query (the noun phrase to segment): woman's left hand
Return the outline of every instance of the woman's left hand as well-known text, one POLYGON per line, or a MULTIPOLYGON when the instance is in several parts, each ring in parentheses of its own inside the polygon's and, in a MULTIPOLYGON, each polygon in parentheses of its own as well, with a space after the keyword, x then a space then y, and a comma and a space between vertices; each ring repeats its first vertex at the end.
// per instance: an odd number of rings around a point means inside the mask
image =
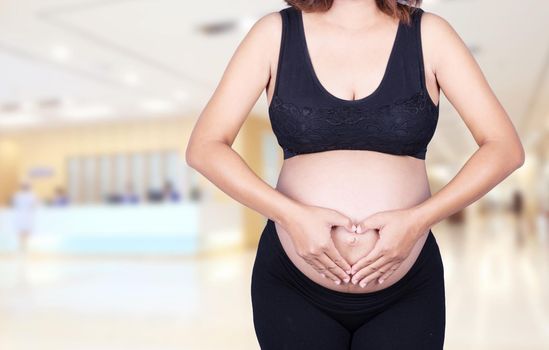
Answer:
POLYGON ((351 282, 364 287, 370 282, 377 279, 380 284, 386 279, 399 267, 402 262, 410 253, 416 242, 426 229, 419 220, 414 208, 408 209, 401 209, 378 212, 371 215, 359 222, 357 225, 356 235, 371 229, 378 230, 379 237, 373 249, 365 256, 352 265, 351 272, 352 277, 351 282))

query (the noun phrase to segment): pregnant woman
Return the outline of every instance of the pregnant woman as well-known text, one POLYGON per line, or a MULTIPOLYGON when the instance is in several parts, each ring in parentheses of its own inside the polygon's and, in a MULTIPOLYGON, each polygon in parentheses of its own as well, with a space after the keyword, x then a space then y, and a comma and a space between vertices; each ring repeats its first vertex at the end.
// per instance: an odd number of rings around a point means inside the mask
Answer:
POLYGON ((524 163, 524 151, 512 122, 492 91, 470 51, 446 20, 419 7, 421 1, 371 0, 287 0, 290 6, 263 16, 252 27, 235 52, 217 88, 195 126, 186 151, 186 162, 234 199, 267 217, 253 266, 251 289, 254 327, 261 350, 318 349, 426 350, 443 348, 445 329, 445 298, 443 266, 439 248, 430 227, 477 200, 524 163), (426 149, 436 130, 439 108, 439 89, 443 90, 480 146, 451 181, 432 196, 425 166, 426 149), (231 147, 243 122, 265 89, 271 126, 285 157, 276 188, 272 188, 252 171, 231 147))

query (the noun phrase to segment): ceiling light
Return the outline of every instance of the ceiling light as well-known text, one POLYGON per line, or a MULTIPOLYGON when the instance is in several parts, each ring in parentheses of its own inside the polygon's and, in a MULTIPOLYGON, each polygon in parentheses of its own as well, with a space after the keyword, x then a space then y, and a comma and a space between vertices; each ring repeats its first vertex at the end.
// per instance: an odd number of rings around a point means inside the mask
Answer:
POLYGON ((0 112, 7 113, 12 113, 16 112, 21 109, 21 105, 18 102, 12 101, 4 103, 1 105, 0 106, 0 112))
POLYGON ((198 28, 199 31, 207 35, 213 35, 228 32, 234 29, 236 25, 235 21, 229 20, 227 21, 222 21, 201 25, 198 28))
POLYGON ((49 110, 58 108, 61 106, 62 102, 61 100, 55 97, 51 97, 49 98, 45 98, 38 101, 37 101, 36 105, 40 108, 49 110))
POLYGON ((173 111, 175 108, 172 102, 160 99, 149 99, 142 102, 141 105, 143 109, 149 112, 158 113, 173 111))
POLYGON ((205 34, 209 35, 213 35, 226 33, 234 30, 235 29, 241 29, 247 31, 252 27, 257 20, 258 19, 254 17, 247 16, 237 20, 218 20, 220 21, 205 24, 198 27, 198 30, 205 34))
POLYGON ((55 45, 51 48, 50 53, 53 59, 60 62, 66 62, 70 60, 73 56, 72 50, 71 50, 67 47, 63 45, 55 45))
POLYGON ((128 85, 132 86, 136 86, 140 84, 141 83, 141 79, 139 75, 137 73, 133 72, 124 72, 122 76, 123 81, 128 85))
POLYGON ((0 104, 0 113, 13 114, 19 114, 32 111, 33 109, 33 103, 29 102, 30 101, 20 102, 14 101, 10 101, 3 104, 0 104))
POLYGON ((14 114, 4 114, 0 115, 0 124, 4 127, 16 126, 20 126, 36 124, 39 122, 39 118, 36 115, 32 114, 12 113, 14 114))
POLYGON ((97 119, 111 116, 116 112, 111 106, 105 105, 90 105, 88 106, 74 107, 63 109, 62 116, 66 118, 87 119, 97 119))

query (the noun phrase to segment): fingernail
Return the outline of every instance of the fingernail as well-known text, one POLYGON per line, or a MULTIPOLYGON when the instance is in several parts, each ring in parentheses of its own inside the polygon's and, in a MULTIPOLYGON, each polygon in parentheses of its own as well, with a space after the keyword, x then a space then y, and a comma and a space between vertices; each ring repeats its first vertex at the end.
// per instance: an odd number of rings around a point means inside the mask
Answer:
POLYGON ((321 273, 322 278, 323 277, 325 277, 327 276, 323 273, 321 273))
POLYGON ((351 280, 347 277, 347 278, 344 279, 344 282, 347 283, 351 280))
POLYGON ((357 280, 355 279, 353 279, 352 282, 355 286, 357 284, 357 280))
POLYGON ((367 282, 363 282, 359 284, 361 285, 360 286, 364 288, 366 286, 367 282))
POLYGON ((351 270, 350 269, 346 271, 347 274, 351 274, 351 270))
POLYGON ((384 280, 382 279, 380 279, 379 282, 379 284, 382 284, 384 280))
POLYGON ((340 285, 341 281, 340 280, 336 280, 335 283, 338 285, 340 285))

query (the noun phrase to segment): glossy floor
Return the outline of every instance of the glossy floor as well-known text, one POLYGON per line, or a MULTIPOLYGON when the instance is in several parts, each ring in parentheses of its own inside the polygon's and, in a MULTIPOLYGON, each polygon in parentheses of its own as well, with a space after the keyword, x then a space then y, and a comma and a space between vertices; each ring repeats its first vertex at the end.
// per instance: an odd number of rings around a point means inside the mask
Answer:
MULTIPOLYGON (((151 258, 143 259, 49 258, 5 256, 0 259, 0 348, 8 350, 131 350, 159 350, 258 349, 253 330, 249 289, 250 277, 255 250, 205 258, 151 258)), ((549 349, 549 241, 533 229, 524 228, 525 239, 520 241, 513 219, 506 214, 484 219, 468 220, 465 226, 453 226, 444 222, 433 228, 443 255, 447 294, 447 328, 445 350, 512 350, 536 350, 549 349)))

